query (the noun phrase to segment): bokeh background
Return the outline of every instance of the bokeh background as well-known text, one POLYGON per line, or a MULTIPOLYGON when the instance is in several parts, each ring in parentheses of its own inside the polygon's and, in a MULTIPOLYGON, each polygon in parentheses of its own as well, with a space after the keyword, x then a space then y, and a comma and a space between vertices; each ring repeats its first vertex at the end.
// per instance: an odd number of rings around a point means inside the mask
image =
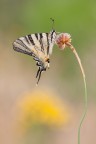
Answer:
POLYGON ((77 131, 79 123, 84 107, 84 89, 82 76, 77 62, 74 56, 71 51, 67 47, 64 51, 60 51, 58 47, 54 46, 53 53, 51 57, 51 65, 50 69, 43 73, 38 87, 36 87, 36 81, 35 76, 37 69, 32 57, 18 53, 13 50, 12 45, 13 41, 19 37, 32 33, 45 32, 50 32, 52 25, 50 21, 50 17, 55 18, 55 27, 56 31, 61 32, 67 32, 71 34, 72 38, 72 43, 75 47, 82 61, 85 70, 87 83, 88 93, 88 112, 82 128, 81 135, 81 144, 95 144, 96 142, 96 87, 95 89, 96 81, 96 61, 95 63, 96 57, 96 1, 94 0, 49 0, 0 0, 0 144, 18 144, 16 143, 23 144, 37 143, 52 144, 77 144, 77 131), (36 101, 33 100, 37 97, 36 101), (57 105, 57 100, 59 102, 57 105), (62 121, 57 121, 60 119, 62 121), (33 120, 36 122, 35 124, 33 120), (34 113, 33 115, 32 110, 34 113))

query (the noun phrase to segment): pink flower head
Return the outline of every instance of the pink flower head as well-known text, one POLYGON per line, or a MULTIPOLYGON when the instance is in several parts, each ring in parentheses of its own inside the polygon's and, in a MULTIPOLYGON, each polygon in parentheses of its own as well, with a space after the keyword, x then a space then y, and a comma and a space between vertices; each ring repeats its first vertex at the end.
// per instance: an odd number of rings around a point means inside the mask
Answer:
POLYGON ((67 33, 60 33, 62 34, 58 34, 56 40, 56 44, 60 47, 58 48, 63 49, 70 44, 71 40, 71 35, 67 33))

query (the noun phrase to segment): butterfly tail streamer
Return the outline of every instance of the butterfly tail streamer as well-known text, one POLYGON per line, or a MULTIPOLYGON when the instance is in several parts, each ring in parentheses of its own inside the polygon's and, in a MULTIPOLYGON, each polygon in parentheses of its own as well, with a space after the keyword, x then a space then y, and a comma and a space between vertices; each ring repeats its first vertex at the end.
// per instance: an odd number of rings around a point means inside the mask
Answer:
POLYGON ((37 72, 36 77, 37 78, 38 78, 36 85, 37 87, 39 82, 39 81, 41 77, 41 74, 43 70, 40 69, 40 66, 37 72))
POLYGON ((42 71, 40 70, 39 74, 38 75, 38 80, 36 84, 37 86, 39 82, 39 79, 40 81, 42 71))
POLYGON ((84 111, 80 120, 79 126, 78 129, 78 144, 80 144, 80 138, 81 128, 86 115, 87 111, 88 100, 87 91, 86 81, 85 74, 81 61, 77 52, 76 53, 76 49, 70 44, 69 46, 71 50, 72 50, 75 55, 76 58, 78 62, 83 76, 84 87, 84 91, 85 95, 84 93, 85 97, 85 104, 84 111))

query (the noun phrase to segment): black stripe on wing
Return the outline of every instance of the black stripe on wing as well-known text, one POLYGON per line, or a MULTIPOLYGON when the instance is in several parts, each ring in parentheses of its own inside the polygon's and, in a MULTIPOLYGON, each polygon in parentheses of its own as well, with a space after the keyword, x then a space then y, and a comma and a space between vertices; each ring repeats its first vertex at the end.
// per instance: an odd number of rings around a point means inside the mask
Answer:
POLYGON ((28 39, 29 39, 32 45, 35 45, 34 41, 31 35, 28 35, 28 39))
POLYGON ((35 38, 36 36, 37 40, 39 40, 38 33, 35 33, 35 38))
POLYGON ((33 53, 26 50, 21 49, 18 47, 16 47, 13 43, 13 49, 18 52, 23 53, 28 55, 33 56, 33 53))
POLYGON ((29 49, 21 39, 17 39, 13 44, 13 49, 18 52, 24 53, 25 54, 32 55, 32 51, 30 51, 30 47, 29 49))
POLYGON ((55 30, 52 30, 51 35, 51 43, 54 37, 54 33, 56 33, 55 30))
POLYGON ((24 37, 24 38, 27 43, 27 44, 31 44, 30 43, 27 36, 24 37))
POLYGON ((23 41, 24 40, 18 39, 13 43, 15 44, 16 43, 26 49, 30 51, 30 50, 23 41))
POLYGON ((43 41, 42 42, 43 37, 42 33, 39 33, 40 37, 40 40, 39 40, 41 47, 41 51, 44 52, 43 41))
POLYGON ((47 42, 47 55, 49 55, 49 39, 48 38, 49 34, 47 33, 46 32, 47 42))

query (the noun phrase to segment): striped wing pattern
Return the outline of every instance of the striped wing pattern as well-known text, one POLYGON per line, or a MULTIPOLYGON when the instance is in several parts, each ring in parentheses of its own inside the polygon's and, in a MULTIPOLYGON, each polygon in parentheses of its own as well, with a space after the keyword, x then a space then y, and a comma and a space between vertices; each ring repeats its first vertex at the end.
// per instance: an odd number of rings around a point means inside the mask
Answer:
POLYGON ((52 52, 53 47, 55 42, 56 37, 56 33, 53 29, 50 33, 40 33, 30 34, 23 37, 21 37, 15 41, 14 41, 13 45, 13 49, 18 52, 19 52, 32 56, 33 58, 36 62, 36 64, 39 68, 36 75, 36 78, 38 78, 37 85, 40 79, 42 70, 43 71, 47 71, 46 70, 49 66, 50 61, 49 58, 49 57, 52 52))

